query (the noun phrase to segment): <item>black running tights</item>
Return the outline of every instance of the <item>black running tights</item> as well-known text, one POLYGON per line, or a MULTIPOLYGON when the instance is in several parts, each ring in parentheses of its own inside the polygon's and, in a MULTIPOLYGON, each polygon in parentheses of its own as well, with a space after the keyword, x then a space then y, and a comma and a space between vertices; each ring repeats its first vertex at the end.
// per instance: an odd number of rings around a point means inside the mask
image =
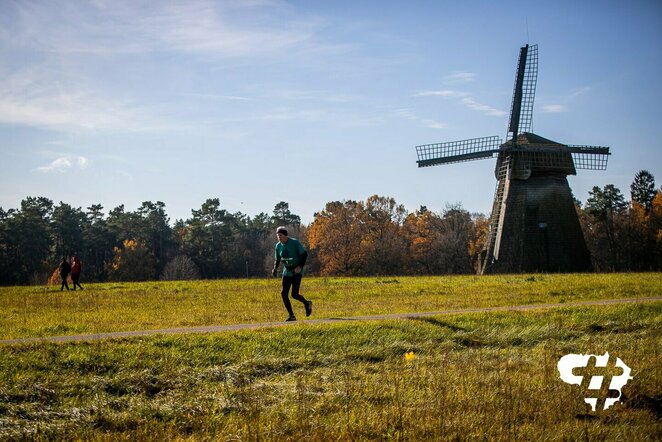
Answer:
POLYGON ((290 316, 294 316, 292 306, 288 296, 291 286, 292 290, 292 298, 293 298, 305 304, 307 301, 303 296, 299 294, 299 290, 302 278, 301 274, 291 276, 282 276, 282 289, 281 293, 283 302, 290 316))

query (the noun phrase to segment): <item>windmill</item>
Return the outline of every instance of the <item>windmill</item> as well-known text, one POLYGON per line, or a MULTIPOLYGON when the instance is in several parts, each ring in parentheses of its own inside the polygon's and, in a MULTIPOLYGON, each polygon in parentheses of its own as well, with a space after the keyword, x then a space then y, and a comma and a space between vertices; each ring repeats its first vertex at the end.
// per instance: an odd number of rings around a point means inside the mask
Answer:
POLYGON ((481 273, 551 272, 570 272, 591 270, 590 256, 584 240, 566 175, 576 175, 576 169, 606 170, 609 151, 609 147, 568 145, 549 140, 531 132, 534 99, 537 79, 538 61, 538 46, 526 44, 520 51, 510 116, 505 143, 497 136, 479 138, 417 146, 418 166, 423 167, 497 157, 495 172, 497 182, 489 227, 487 244, 481 255, 481 273))

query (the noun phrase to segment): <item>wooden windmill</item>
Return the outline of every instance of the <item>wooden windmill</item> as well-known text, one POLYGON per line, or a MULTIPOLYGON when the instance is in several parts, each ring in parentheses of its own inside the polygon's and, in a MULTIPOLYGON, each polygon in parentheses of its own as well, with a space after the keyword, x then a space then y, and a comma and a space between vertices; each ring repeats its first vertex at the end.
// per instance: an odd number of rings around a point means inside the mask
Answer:
POLYGON ((496 136, 417 146, 418 166, 422 167, 497 157, 495 175, 498 180, 490 219, 488 239, 481 261, 481 273, 552 272, 573 272, 591 270, 590 256, 584 240, 566 175, 576 175, 576 169, 606 170, 609 151, 608 147, 568 145, 549 140, 531 132, 534 99, 537 79, 538 57, 537 45, 525 45, 520 51, 506 143, 496 136))

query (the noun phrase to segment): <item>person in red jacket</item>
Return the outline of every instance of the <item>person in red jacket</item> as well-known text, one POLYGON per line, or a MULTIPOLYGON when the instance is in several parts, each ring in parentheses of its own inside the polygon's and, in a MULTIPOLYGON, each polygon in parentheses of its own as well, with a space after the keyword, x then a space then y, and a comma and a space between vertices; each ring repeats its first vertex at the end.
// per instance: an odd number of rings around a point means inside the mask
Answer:
POLYGON ((79 284, 79 280, 81 272, 81 263, 76 254, 74 254, 72 258, 71 269, 71 276, 73 283, 73 290, 76 290, 76 285, 83 291, 83 287, 79 284))

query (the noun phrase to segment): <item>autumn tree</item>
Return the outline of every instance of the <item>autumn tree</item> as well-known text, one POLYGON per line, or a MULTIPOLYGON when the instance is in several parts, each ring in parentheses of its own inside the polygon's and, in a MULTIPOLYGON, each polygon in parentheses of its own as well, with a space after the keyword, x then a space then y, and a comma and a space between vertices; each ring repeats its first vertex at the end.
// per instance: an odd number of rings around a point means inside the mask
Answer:
POLYGON ((446 273, 457 274, 471 273, 473 271, 472 258, 470 254, 470 244, 474 237, 474 228, 471 216, 459 203, 455 205, 447 206, 442 217, 441 230, 440 245, 445 263, 445 267, 446 273))
POLYGON ((416 274, 435 274, 442 273, 439 257, 439 233, 441 230, 441 217, 423 207, 419 210, 412 213, 407 216, 404 222, 404 228, 405 234, 408 239, 408 254, 407 267, 409 272, 416 274))
POLYGON ((363 264, 362 273, 377 275, 403 274, 407 242, 401 231, 406 212, 404 206, 396 203, 395 199, 373 195, 367 199, 359 214, 359 219, 361 223, 361 239, 359 244, 360 254, 363 258, 363 264))
POLYGON ((360 244, 365 230, 362 220, 363 203, 349 200, 344 202, 336 201, 327 203, 322 211, 314 214, 314 219, 308 231, 308 241, 310 249, 315 253, 320 262, 320 275, 358 275, 364 273, 364 258, 361 254, 360 244))
POLYGON ((484 263, 482 262, 489 237, 489 233, 490 221, 489 217, 481 213, 474 213, 472 216, 473 228, 470 237, 468 250, 473 269, 476 273, 480 272, 484 263))
POLYGON ((143 281, 156 279, 156 260, 153 255, 148 249, 143 242, 132 240, 124 240, 122 247, 114 247, 114 260, 110 263, 108 271, 109 279, 116 281, 143 281))
POLYGON ((420 210, 409 215, 405 221, 405 229, 409 242, 409 267, 413 273, 436 274, 461 273, 470 273, 474 271, 474 260, 479 258, 472 254, 479 254, 482 244, 480 235, 476 232, 472 216, 458 204, 447 206, 443 214, 439 215, 427 210, 420 210))

